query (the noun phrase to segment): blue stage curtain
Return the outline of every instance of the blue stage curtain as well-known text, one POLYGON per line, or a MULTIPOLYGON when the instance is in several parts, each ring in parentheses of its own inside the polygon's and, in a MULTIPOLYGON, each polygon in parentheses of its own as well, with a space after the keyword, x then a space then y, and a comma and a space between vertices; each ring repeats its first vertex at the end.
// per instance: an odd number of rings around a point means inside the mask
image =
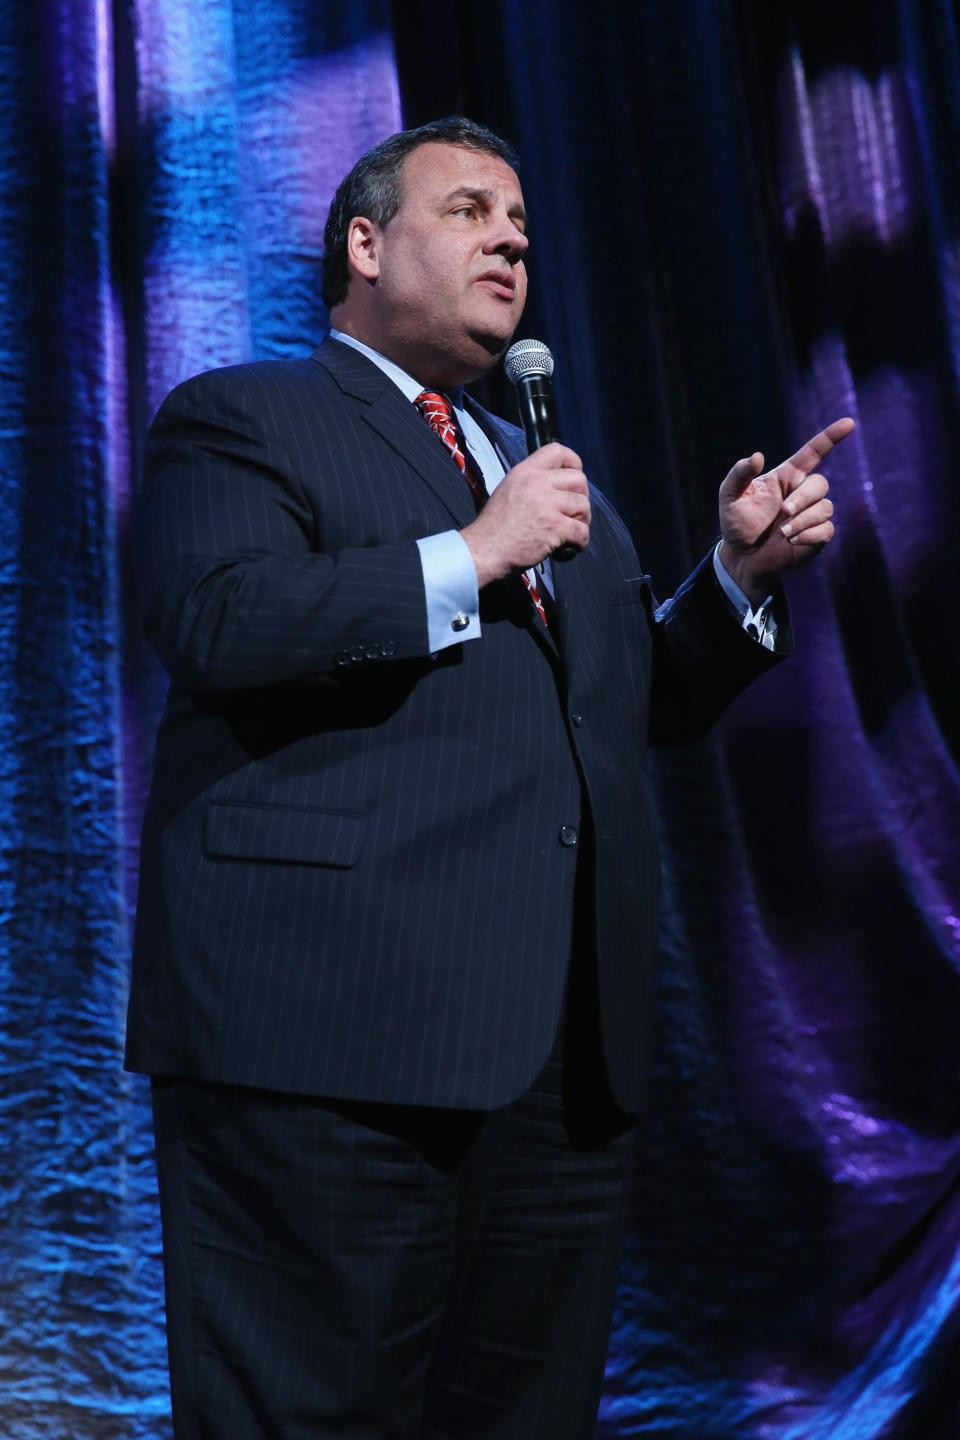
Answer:
MULTIPOLYGON (((951 0, 691 0, 575 6, 564 0, 395 0, 0 0, 0 727, 0 1321, 0 1435, 159 1440, 169 1436, 158 1225, 144 1083, 120 1072, 136 841, 162 678, 138 641, 124 541, 146 422, 173 383, 206 366, 308 352, 325 329, 317 263, 329 194, 357 154, 400 125, 463 109, 519 142, 533 235, 531 304, 523 329, 552 345, 563 431, 630 522, 644 563, 666 594, 715 538, 717 486, 732 462, 758 447, 775 462, 828 420, 849 412, 859 428, 829 463, 839 538, 791 587, 799 654, 740 701, 709 741, 658 758, 666 844, 664 966, 652 1111, 638 1132, 639 1199, 627 1246, 598 1435, 704 1440, 955 1440, 960 1434, 960 1194, 960 857, 960 679, 954 625, 960 592, 960 43, 951 0)), ((496 379, 483 392, 503 409, 512 399, 496 379)))
POLYGON ((308 351, 326 327, 317 263, 331 189, 363 150, 399 127, 401 119, 387 8, 374 0, 329 6, 298 0, 63 0, 55 4, 6 0, 0 11, 0 462, 2 469, 0 632, 0 915, 3 923, 0 1040, 0 1434, 7 1440, 122 1440, 170 1436, 158 1219, 146 1081, 122 1075, 121 1060, 137 835, 163 678, 138 642, 124 541, 145 426, 168 388, 209 366, 308 351))

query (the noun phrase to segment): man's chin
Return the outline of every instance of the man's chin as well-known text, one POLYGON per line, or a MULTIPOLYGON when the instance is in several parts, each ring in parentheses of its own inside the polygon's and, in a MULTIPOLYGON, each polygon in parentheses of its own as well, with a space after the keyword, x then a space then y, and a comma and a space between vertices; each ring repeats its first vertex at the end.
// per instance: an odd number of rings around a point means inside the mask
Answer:
POLYGON ((490 365, 495 364, 505 353, 511 342, 514 333, 512 329, 506 336, 502 334, 480 329, 469 331, 469 339, 490 357, 490 365))
POLYGON ((428 376, 425 367, 423 375, 418 372, 418 378, 442 388, 448 385, 464 385, 480 379, 491 371, 507 350, 511 341, 513 332, 506 335, 483 326, 461 332, 461 338, 455 349, 436 353, 428 376))

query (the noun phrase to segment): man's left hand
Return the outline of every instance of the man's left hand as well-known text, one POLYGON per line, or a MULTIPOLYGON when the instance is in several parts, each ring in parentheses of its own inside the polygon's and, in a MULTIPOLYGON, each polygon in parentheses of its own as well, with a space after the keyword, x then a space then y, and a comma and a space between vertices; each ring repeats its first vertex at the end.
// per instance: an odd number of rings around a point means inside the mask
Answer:
POLYGON ((758 452, 736 464, 725 478, 718 493, 722 540, 719 560, 754 605, 761 603, 786 572, 808 562, 834 537, 833 505, 828 497, 829 483, 815 468, 855 427, 849 416, 832 423, 774 469, 762 473, 764 456, 758 452))

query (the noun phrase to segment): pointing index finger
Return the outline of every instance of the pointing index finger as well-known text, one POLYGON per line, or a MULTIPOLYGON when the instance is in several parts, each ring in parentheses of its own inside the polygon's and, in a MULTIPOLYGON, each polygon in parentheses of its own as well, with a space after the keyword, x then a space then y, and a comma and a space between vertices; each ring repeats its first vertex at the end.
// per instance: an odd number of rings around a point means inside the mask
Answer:
POLYGON ((801 479, 810 474, 838 443, 848 436, 855 427, 855 422, 848 416, 835 421, 805 443, 786 463, 788 467, 801 472, 801 479))

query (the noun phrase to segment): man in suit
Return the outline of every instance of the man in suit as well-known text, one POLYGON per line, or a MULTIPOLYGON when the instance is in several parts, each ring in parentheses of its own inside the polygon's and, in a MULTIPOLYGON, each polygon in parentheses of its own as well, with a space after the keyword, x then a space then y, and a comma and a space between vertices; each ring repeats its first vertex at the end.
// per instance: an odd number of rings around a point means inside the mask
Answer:
POLYGON ((632 1116, 642 1106, 655 965, 659 861, 645 745, 701 734, 730 699, 790 648, 778 577, 832 536, 827 485, 814 466, 853 425, 841 420, 766 475, 759 454, 735 466, 721 488, 722 544, 659 611, 624 527, 567 447, 550 445, 526 459, 521 435, 461 393, 504 354, 524 307, 525 218, 513 151, 483 128, 456 118, 392 137, 363 158, 338 189, 327 224, 324 291, 335 329, 310 359, 239 366, 192 378, 169 396, 152 427, 137 530, 147 632, 171 677, 144 831, 127 1062, 153 1078, 175 1424, 177 1436, 587 1437, 596 1414, 629 1184, 632 1116), (567 566, 549 559, 566 542, 582 552, 567 566))

